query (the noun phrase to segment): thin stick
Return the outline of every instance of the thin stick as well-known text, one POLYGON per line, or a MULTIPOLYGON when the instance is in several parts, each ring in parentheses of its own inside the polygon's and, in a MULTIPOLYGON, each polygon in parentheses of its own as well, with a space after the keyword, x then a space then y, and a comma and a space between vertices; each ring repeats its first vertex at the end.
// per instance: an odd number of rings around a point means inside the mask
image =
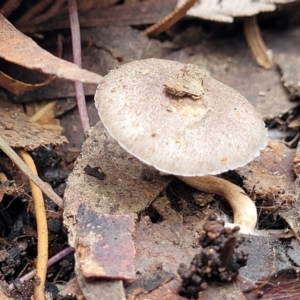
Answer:
POLYGON ((6 142, 1 136, 0 139, 0 149, 16 164, 21 171, 27 178, 35 183, 49 198, 61 208, 63 207, 63 202, 62 198, 57 195, 53 190, 50 185, 47 184, 40 179, 35 173, 31 171, 23 161, 6 142))
MULTIPOLYGON (((74 249, 70 247, 67 247, 49 259, 47 265, 48 267, 52 265, 58 261, 62 259, 73 252, 74 252, 74 249)), ((21 283, 22 283, 31 279, 36 275, 36 269, 34 269, 20 278, 19 279, 21 283)), ((15 287, 14 286, 14 284, 10 284, 8 288, 11 292, 15 287)))
MULTIPOLYGON (((48 231, 46 214, 42 192, 39 187, 30 180, 30 184, 35 211, 36 216, 37 228, 37 242, 38 240, 37 249, 36 271, 36 275, 39 279, 39 281, 34 287, 34 295, 35 299, 45 300, 45 295, 44 291, 46 279, 47 270, 48 254, 48 231)), ((37 170, 33 160, 29 154, 29 153, 23 150, 19 150, 19 154, 22 158, 31 171, 37 175, 37 170)))
MULTIPOLYGON (((82 63, 81 58, 81 44, 80 29, 79 24, 77 7, 76 0, 68 0, 70 23, 72 38, 73 59, 74 63, 81 67, 82 63)), ((85 132, 90 128, 88 115, 87 111, 83 85, 81 82, 75 82, 75 87, 78 109, 83 130, 85 132)))

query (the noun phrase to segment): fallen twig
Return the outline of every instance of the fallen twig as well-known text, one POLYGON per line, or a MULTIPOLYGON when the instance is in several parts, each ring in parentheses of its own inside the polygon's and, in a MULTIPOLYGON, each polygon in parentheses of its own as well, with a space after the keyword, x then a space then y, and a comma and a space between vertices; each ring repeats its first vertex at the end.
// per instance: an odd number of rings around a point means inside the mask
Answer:
POLYGON ((16 164, 21 171, 27 178, 35 183, 49 198, 61 208, 63 207, 63 202, 62 198, 57 195, 53 190, 51 186, 41 180, 35 173, 31 171, 23 161, 15 152, 6 142, 1 136, 0 139, 0 149, 16 164))
MULTIPOLYGON (((62 259, 71 253, 74 252, 73 248, 69 247, 67 247, 49 259, 47 265, 48 267, 52 265, 58 261, 62 259)), ((31 279, 36 275, 36 268, 20 278, 19 279, 21 283, 22 283, 31 279)), ((15 288, 13 283, 9 285, 8 289, 11 291, 15 288)))
MULTIPOLYGON (((80 29, 79 24, 77 7, 76 0, 68 0, 70 23, 72 39, 73 59, 74 63, 81 68, 82 63, 81 58, 81 44, 80 29)), ((75 87, 77 103, 78 109, 83 130, 85 132, 90 128, 89 119, 87 112, 86 104, 83 86, 82 82, 75 81, 75 87)))

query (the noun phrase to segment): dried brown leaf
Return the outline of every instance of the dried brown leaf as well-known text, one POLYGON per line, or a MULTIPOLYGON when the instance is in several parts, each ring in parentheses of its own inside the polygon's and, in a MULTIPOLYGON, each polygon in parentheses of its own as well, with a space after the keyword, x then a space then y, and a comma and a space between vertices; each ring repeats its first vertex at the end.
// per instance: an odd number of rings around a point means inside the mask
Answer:
POLYGON ((292 300, 297 299, 300 291, 300 272, 299 268, 295 269, 296 268, 290 268, 288 269, 283 269, 271 275, 262 277, 257 283, 258 287, 254 289, 247 292, 246 295, 248 300, 252 300, 260 298, 261 299, 268 299, 277 300, 281 299, 292 300))
MULTIPOLYGON (((99 6, 80 13, 80 23, 82 27, 94 27, 115 26, 151 24, 157 22, 173 10, 177 0, 169 0, 167 1, 137 1, 134 3, 124 3, 104 8, 99 6)), ((54 17, 39 24, 39 31, 51 30, 56 29, 69 28, 70 24, 67 10, 61 10, 54 17)), ((26 23, 19 27, 18 28, 23 32, 36 32, 37 30, 36 24, 26 23)), ((80 3, 78 3, 79 8, 80 10, 80 3)))
POLYGON ((83 275, 88 278, 95 277, 115 279, 131 280, 135 278, 135 272, 133 264, 133 259, 135 251, 131 234, 134 232, 134 220, 133 215, 118 215, 98 214, 84 205, 79 207, 77 218, 77 250, 79 254, 79 265, 83 275))
POLYGON ((11 147, 16 148, 23 148, 26 150, 32 150, 40 146, 49 144, 56 145, 61 144, 67 141, 65 137, 53 134, 39 126, 34 124, 30 122, 28 117, 21 111, 20 106, 15 105, 1 101, 0 102, 0 135, 11 147))
POLYGON ((4 87, 7 90, 16 95, 20 95, 28 91, 31 91, 35 89, 46 85, 50 83, 55 77, 54 75, 50 75, 44 82, 33 84, 28 83, 20 81, 11 77, 8 75, 0 71, 0 86, 4 87))
POLYGON ((25 67, 34 70, 38 70, 50 75, 55 75, 60 78, 64 78, 69 80, 78 81, 85 83, 93 83, 98 84, 101 80, 102 76, 97 74, 80 68, 76 65, 58 58, 41 48, 31 39, 20 32, 0 14, 0 41, 1 45, 0 52, 0 57, 8 61, 25 67))
POLYGON ((269 199, 274 204, 279 201, 289 197, 292 202, 284 204, 288 206, 292 204, 293 200, 295 200, 295 190, 294 186, 295 176, 293 169, 293 161, 295 153, 295 150, 289 148, 279 141, 270 140, 266 149, 262 151, 260 156, 245 166, 237 170, 238 174, 242 176, 244 183, 244 187, 249 191, 253 193, 258 197, 265 200, 269 199))

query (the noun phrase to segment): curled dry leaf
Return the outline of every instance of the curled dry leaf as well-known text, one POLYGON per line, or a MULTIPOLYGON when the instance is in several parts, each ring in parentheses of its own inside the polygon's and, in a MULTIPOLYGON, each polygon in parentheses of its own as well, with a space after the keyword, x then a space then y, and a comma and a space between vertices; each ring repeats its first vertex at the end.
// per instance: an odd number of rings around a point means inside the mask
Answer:
POLYGON ((44 81, 39 83, 35 83, 33 84, 20 81, 11 77, 3 72, 0 71, 0 86, 4 87, 7 90, 16 95, 20 95, 28 91, 31 91, 39 87, 40 87, 44 86, 48 84, 56 77, 55 75, 51 75, 44 81))
POLYGON ((0 42, 1 44, 0 57, 9 62, 23 66, 29 69, 42 71, 44 73, 50 75, 54 75, 60 78, 64 78, 69 80, 78 81, 85 83, 93 83, 97 84, 102 80, 102 76, 97 74, 80 68, 74 64, 63 60, 56 57, 41 48, 31 39, 23 34, 19 31, 0 14, 0 42))

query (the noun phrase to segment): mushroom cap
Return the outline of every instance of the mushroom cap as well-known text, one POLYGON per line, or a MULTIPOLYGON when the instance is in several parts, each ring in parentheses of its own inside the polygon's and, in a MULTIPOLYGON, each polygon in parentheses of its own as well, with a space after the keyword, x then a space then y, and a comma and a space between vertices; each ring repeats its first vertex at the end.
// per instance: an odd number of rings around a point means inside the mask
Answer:
MULTIPOLYGON (((277 6, 273 3, 283 3, 283 1, 276 0, 272 0, 264 1, 258 0, 254 1, 250 0, 201 0, 200 2, 196 2, 187 12, 187 16, 191 16, 217 22, 225 22, 232 23, 236 17, 248 17, 256 15, 262 12, 271 12, 275 10, 277 6)), ((182 6, 187 0, 177 0, 177 7, 182 6)), ((293 0, 287 2, 293 2, 293 0)))
POLYGON ((152 58, 131 62, 118 67, 105 76, 98 87, 95 96, 95 103, 103 124, 111 135, 123 148, 143 162, 165 173, 184 176, 196 176, 219 173, 242 166, 260 154, 260 150, 264 149, 267 143, 267 131, 259 115, 248 101, 235 90, 207 75, 196 65, 187 65, 177 62, 152 58), (194 98, 186 93, 180 96, 172 95, 164 84, 174 78, 179 80, 179 84, 187 84, 187 77, 191 77, 192 85, 198 83, 202 85, 204 92, 199 99, 194 98))

